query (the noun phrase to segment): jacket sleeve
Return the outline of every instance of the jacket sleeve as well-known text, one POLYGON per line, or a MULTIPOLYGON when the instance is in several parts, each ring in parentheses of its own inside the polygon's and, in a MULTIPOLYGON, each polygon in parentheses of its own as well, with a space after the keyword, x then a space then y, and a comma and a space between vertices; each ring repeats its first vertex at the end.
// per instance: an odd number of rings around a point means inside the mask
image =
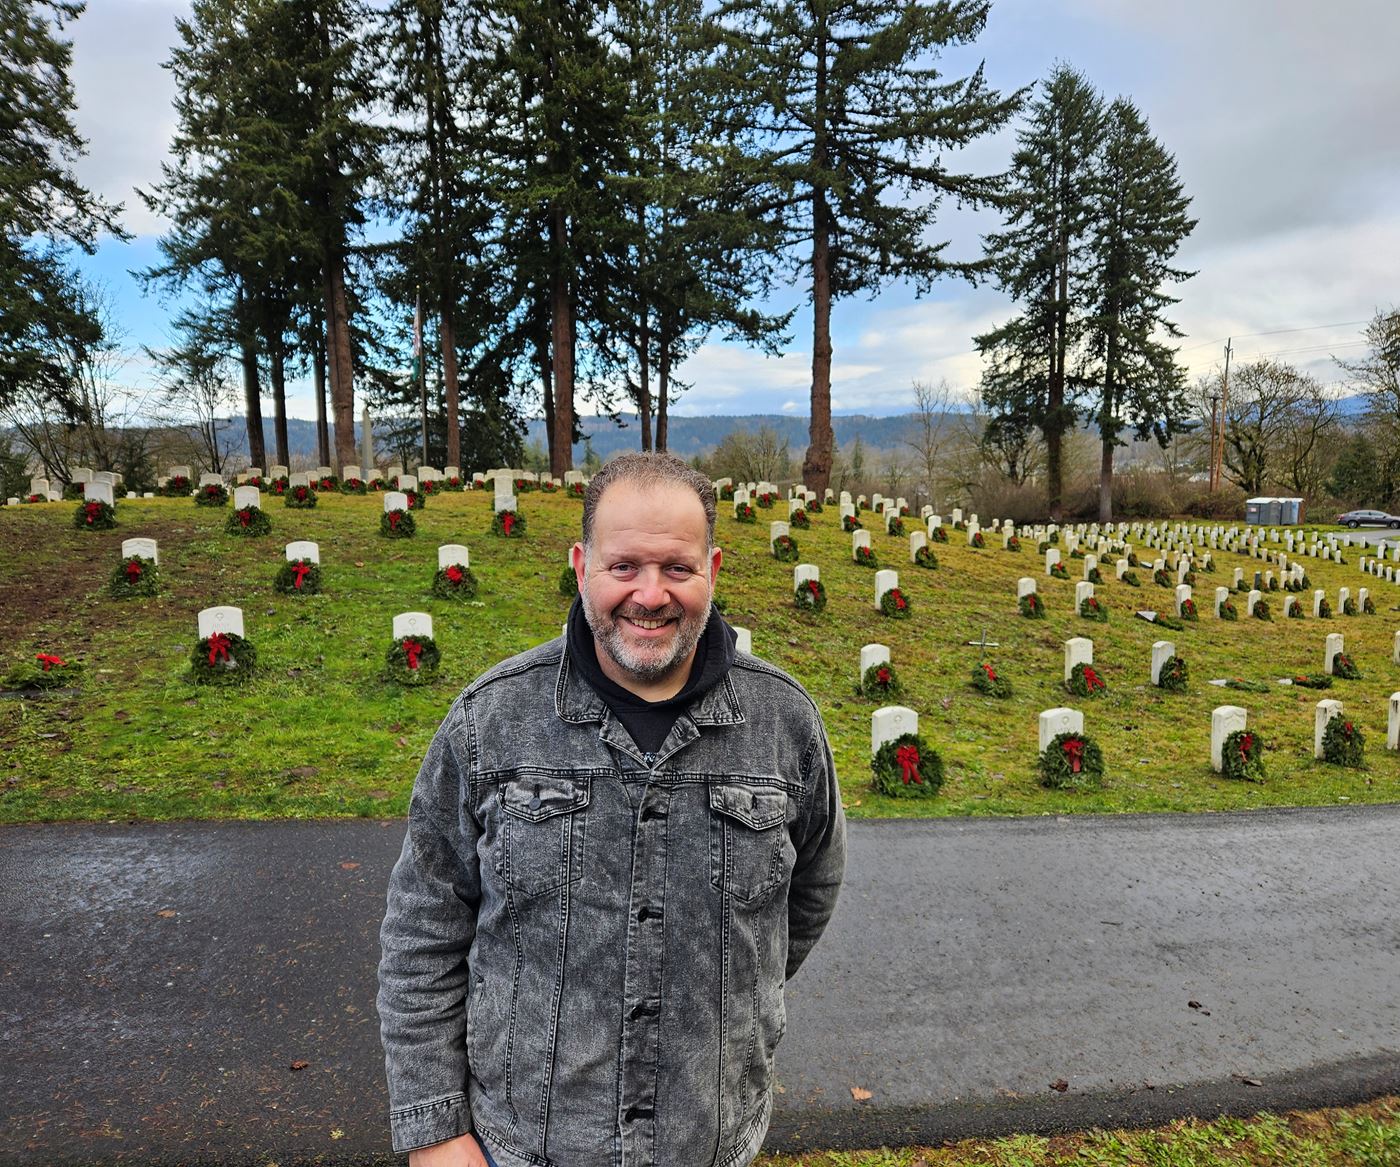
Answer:
POLYGON ((390 1104, 390 1124, 394 1151, 404 1151, 449 1139, 473 1129, 467 1101, 466 1000, 469 974, 468 953, 475 935, 481 885, 476 850, 480 831, 470 812, 467 720, 464 701, 459 699, 435 734, 415 782, 403 849, 390 877, 386 913, 381 930, 378 1003, 390 1104))
POLYGON ((788 909, 788 952, 785 977, 792 978, 822 934, 835 908, 845 868, 846 852, 845 822, 831 750, 823 727, 817 717, 813 739, 806 752, 808 802, 801 834, 795 840, 797 855, 790 887, 788 909))

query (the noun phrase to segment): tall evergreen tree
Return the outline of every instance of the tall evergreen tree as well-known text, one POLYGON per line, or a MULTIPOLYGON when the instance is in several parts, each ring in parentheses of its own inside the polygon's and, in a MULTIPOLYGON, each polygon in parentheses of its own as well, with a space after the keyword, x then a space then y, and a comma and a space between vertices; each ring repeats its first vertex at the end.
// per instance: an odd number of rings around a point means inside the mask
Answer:
POLYGON ((958 261, 945 254, 946 244, 929 241, 941 198, 950 196, 972 207, 997 200, 999 178, 951 172, 944 154, 1002 125, 1019 107, 1020 93, 1004 97, 986 84, 981 67, 962 79, 947 80, 933 64, 941 48, 969 43, 983 30, 990 5, 986 0, 803 0, 721 0, 710 17, 716 49, 709 86, 732 96, 736 111, 750 118, 749 171, 766 191, 754 206, 779 214, 789 252, 810 279, 813 325, 810 443, 802 467, 803 480, 817 491, 827 486, 832 464, 830 317, 833 301, 861 290, 871 293, 888 280, 909 279, 921 293, 941 274, 974 277, 984 267, 980 261, 958 261))

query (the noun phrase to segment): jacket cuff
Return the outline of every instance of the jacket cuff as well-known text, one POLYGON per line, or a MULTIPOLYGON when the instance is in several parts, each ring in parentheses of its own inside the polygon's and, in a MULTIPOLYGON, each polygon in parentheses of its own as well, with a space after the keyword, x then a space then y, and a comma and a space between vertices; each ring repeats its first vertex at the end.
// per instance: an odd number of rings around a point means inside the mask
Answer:
POLYGON ((390 1123, 393 1151, 405 1152, 448 1140, 470 1132, 473 1128, 465 1094, 460 1093, 426 1103, 391 1111, 390 1123))

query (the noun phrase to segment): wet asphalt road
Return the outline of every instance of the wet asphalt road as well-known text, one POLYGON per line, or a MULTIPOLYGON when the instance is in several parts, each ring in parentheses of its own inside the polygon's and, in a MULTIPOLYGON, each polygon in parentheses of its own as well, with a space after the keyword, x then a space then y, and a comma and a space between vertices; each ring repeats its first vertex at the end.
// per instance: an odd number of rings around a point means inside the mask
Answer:
MULTIPOLYGON (((1345 1103, 1400 1090, 1400 806, 1205 815, 854 823, 844 897, 826 938, 789 988, 789 1029, 779 1059, 780 1092, 768 1149, 936 1142, 965 1135, 1155 1123, 1178 1115, 1345 1103)), ((402 840, 399 822, 22 827, 0 831, 0 1164, 377 1164, 403 1161, 388 1153, 374 995, 377 930, 388 873, 402 840)))

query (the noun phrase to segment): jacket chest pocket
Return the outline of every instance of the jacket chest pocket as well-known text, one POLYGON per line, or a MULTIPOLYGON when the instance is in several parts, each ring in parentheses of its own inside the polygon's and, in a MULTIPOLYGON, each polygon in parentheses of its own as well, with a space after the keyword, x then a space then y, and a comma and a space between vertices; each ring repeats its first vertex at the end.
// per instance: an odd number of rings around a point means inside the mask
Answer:
POLYGON ((539 896, 581 879, 585 812, 590 797, 587 778, 542 773, 511 778, 499 788, 503 812, 499 869, 509 887, 524 898, 539 896))
POLYGON ((726 782, 709 785, 711 877, 714 887, 746 901, 757 899, 783 882, 789 875, 789 862, 785 853, 787 796, 783 789, 739 782, 726 782))

